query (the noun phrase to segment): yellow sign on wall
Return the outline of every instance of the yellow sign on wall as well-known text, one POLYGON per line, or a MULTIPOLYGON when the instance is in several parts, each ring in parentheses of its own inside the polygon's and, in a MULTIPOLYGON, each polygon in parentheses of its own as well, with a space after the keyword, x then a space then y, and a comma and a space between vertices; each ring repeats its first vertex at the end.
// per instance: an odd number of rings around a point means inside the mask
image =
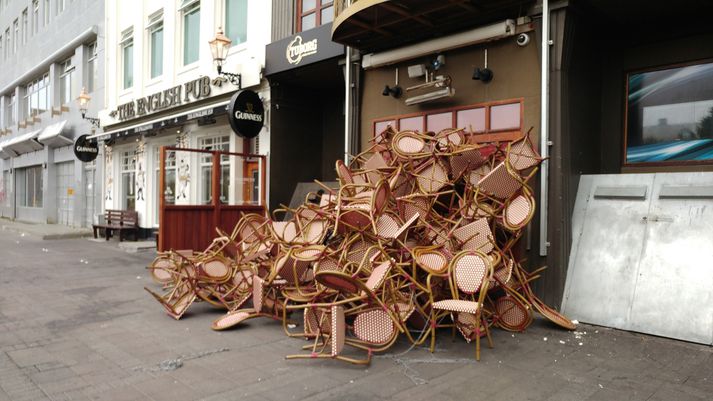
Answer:
POLYGON ((67 194, 68 196, 72 196, 74 193, 74 189, 72 188, 67 188, 67 194))

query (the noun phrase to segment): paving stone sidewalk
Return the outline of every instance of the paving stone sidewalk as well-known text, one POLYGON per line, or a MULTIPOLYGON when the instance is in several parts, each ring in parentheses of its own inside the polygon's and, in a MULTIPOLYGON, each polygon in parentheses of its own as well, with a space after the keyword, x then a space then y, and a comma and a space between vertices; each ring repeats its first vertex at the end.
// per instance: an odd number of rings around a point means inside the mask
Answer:
POLYGON ((221 312, 202 304, 193 306, 181 322, 170 319, 142 287, 154 287, 144 269, 153 257, 153 252, 128 254, 115 243, 92 242, 86 239, 44 241, 36 237, 0 229, 0 400, 351 400, 713 400, 713 351, 711 347, 581 324, 577 333, 565 332, 539 319, 524 334, 493 331, 494 349, 483 348, 481 362, 474 361, 474 348, 458 337, 452 342, 449 330, 441 333, 435 354, 401 343, 387 354, 377 356, 369 367, 357 367, 330 360, 284 360, 286 354, 299 352, 304 340, 285 337, 279 324, 268 319, 251 321, 246 327, 224 332, 212 332, 208 326, 221 312))

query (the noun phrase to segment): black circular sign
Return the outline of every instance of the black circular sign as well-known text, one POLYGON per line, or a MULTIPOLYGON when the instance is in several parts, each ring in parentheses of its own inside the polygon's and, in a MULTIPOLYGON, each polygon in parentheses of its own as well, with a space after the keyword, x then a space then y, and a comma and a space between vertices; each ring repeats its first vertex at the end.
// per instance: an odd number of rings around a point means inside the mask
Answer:
POLYGON ((83 162, 90 162, 96 159, 99 153, 99 149, 97 141, 93 139, 87 139, 87 135, 80 135, 76 140, 74 144, 74 153, 77 158, 83 162))
POLYGON ((258 135, 263 126, 264 120, 264 109, 262 101, 256 92, 249 90, 242 90, 235 93, 231 98, 228 109, 229 113, 228 119, 231 127, 238 136, 245 138, 254 138, 258 135))

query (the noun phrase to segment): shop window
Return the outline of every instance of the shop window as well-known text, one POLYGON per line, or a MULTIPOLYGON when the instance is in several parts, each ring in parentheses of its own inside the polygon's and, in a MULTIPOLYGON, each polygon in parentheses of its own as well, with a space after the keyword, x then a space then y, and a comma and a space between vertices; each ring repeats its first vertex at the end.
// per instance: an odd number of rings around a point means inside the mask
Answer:
POLYGON ((147 27, 149 38, 149 60, 150 64, 149 68, 150 72, 150 78, 155 78, 163 74, 163 36, 164 31, 163 20, 163 10, 161 10, 149 17, 149 21, 147 27))
POLYGON ((73 96, 72 89, 73 85, 72 80, 73 73, 75 69, 72 64, 71 59, 65 61, 60 64, 60 105, 66 105, 71 104, 74 98, 73 96))
POLYGON ((424 116, 418 116, 414 117, 403 118, 399 120, 399 124, 400 130, 412 130, 422 132, 424 129, 424 116))
MULTIPOLYGON (((202 204, 212 204, 212 154, 202 154, 200 158, 200 200, 202 204)), ((230 164, 228 155, 221 155, 220 166, 221 164, 220 181, 221 185, 220 194, 220 203, 227 203, 229 198, 230 164)), ((230 135, 202 138, 199 141, 199 148, 205 150, 229 152, 230 135)))
POLYGON ((97 46, 97 42, 93 42, 87 46, 87 51, 88 55, 87 62, 87 81, 86 88, 89 93, 94 92, 98 73, 97 46))
POLYGON ((17 199, 19 206, 39 208, 43 206, 43 169, 40 165, 36 166, 15 170, 16 178, 17 199))
POLYGON ((387 125, 391 125, 397 130, 415 130, 421 132, 425 131, 437 132, 443 129, 454 127, 454 120, 456 128, 462 128, 475 134, 482 134, 481 141, 514 140, 522 135, 522 100, 511 100, 479 104, 444 110, 437 110, 404 116, 394 116, 375 120, 373 125, 374 135, 380 133, 387 125))
POLYGON ((473 132, 480 133, 485 132, 486 124, 485 112, 486 110, 483 106, 478 108, 460 110, 456 112, 456 127, 463 127, 473 132))
POLYGON ((232 41, 231 45, 234 46, 243 43, 247 41, 247 26, 248 0, 225 0, 225 35, 232 41))
POLYGON ((297 32, 305 31, 333 21, 334 13, 333 0, 298 0, 297 5, 297 32))
MULTIPOLYGON (((165 175, 164 192, 163 194, 166 205, 175 205, 176 173, 176 152, 170 150, 166 151, 165 162, 165 175)), ((160 200, 159 194, 160 190, 160 164, 161 146, 156 146, 154 154, 155 166, 154 193, 158 196, 154 196, 155 200, 155 209, 154 218, 157 227, 159 222, 160 200)))
POLYGON ((680 65, 629 73, 627 79, 625 130, 625 165, 644 165, 713 164, 713 62, 708 62, 685 65, 680 65))
POLYGON ((183 30, 183 66, 188 65, 199 60, 200 38, 200 1, 196 0, 183 0, 179 9, 182 14, 183 30))
POLYGON ((130 28, 122 33, 120 42, 122 61, 122 84, 123 89, 127 89, 133 87, 133 62, 134 54, 133 47, 134 49, 133 36, 133 28, 130 28))
POLYGON ((445 112, 447 113, 442 113, 427 115, 426 120, 426 130, 428 131, 437 132, 444 129, 453 127, 453 116, 451 112, 445 112))
POLYGON ((135 190, 136 158, 133 151, 122 151, 121 156, 120 172, 121 178, 121 208, 124 210, 135 210, 135 197, 136 199, 135 190))
POLYGON ((47 72, 37 79, 27 84, 25 88, 25 100, 24 117, 27 118, 32 117, 47 110, 51 107, 51 90, 49 80, 49 74, 47 72))

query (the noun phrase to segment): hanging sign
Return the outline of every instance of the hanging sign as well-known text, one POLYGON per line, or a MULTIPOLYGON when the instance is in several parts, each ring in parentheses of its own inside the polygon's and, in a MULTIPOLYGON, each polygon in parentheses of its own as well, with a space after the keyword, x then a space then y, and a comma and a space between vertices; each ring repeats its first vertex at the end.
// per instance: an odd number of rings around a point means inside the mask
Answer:
POLYGON ((249 90, 242 90, 235 93, 232 97, 228 106, 229 113, 228 118, 231 127, 238 136, 245 138, 254 138, 259 134, 264 122, 264 109, 262 101, 256 92, 249 90))
POLYGON ((74 153, 77 158, 83 162, 89 162, 93 161, 98 157, 99 149, 97 141, 92 139, 87 139, 87 135, 80 135, 76 140, 74 144, 74 153))

